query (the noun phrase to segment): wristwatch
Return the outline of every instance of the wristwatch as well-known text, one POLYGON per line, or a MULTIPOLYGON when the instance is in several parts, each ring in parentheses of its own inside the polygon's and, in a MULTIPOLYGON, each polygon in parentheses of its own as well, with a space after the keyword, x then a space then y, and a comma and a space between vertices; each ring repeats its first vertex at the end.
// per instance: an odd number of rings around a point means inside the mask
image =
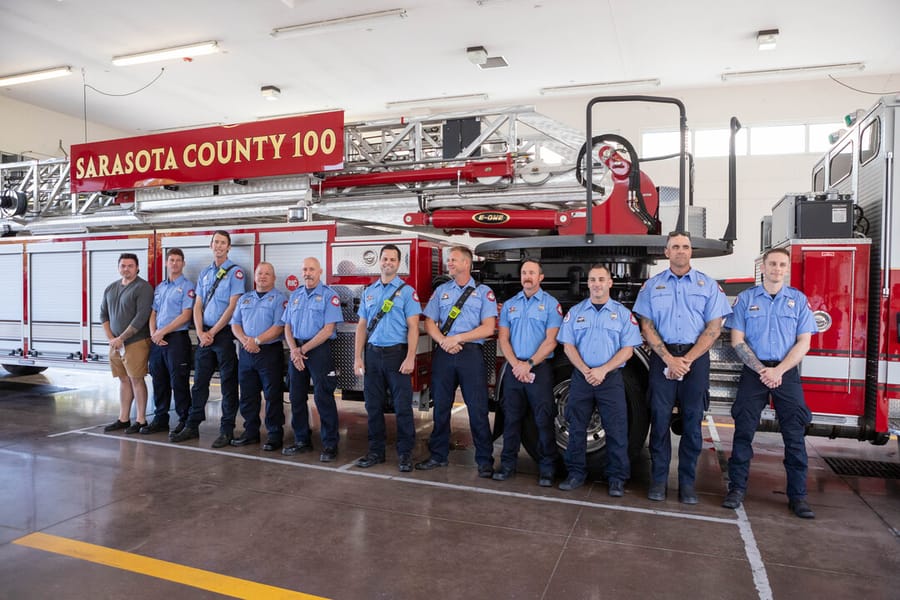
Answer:
POLYGON ((253 339, 256 345, 260 346, 260 341, 258 337, 254 337, 253 339))
POLYGON ((530 357, 527 361, 527 364, 532 367, 534 366, 534 362, 530 357))

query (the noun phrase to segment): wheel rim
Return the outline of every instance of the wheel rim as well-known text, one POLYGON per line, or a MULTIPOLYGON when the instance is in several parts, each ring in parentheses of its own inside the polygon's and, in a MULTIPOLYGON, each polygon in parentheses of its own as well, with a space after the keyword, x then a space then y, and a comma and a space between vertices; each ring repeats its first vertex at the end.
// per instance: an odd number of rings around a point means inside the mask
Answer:
MULTIPOLYGON (((560 449, 565 449, 568 445, 569 438, 568 423, 565 417, 565 411, 569 395, 569 388, 570 380, 566 379, 555 385, 553 391, 557 412, 554 423, 556 442, 560 449)), ((605 446, 605 434, 599 414, 595 409, 592 414, 586 433, 586 453, 590 454, 599 450, 605 446)))

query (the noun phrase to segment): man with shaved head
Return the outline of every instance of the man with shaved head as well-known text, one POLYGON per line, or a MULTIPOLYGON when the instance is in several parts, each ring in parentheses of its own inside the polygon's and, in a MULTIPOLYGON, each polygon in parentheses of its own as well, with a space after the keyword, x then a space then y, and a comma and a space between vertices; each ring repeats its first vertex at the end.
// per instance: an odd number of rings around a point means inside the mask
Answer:
POLYGON ((285 327, 285 337, 290 350, 290 360, 288 368, 292 421, 295 443, 283 449, 282 454, 288 456, 311 451, 312 445, 307 402, 310 385, 312 382, 315 403, 320 416, 322 449, 319 457, 321 462, 330 462, 336 459, 339 438, 338 431, 338 414, 334 397, 337 381, 331 350, 331 340, 336 338, 336 323, 343 321, 339 296, 334 290, 321 282, 322 268, 319 261, 312 256, 303 260, 302 274, 304 285, 292 293, 282 316, 285 327))

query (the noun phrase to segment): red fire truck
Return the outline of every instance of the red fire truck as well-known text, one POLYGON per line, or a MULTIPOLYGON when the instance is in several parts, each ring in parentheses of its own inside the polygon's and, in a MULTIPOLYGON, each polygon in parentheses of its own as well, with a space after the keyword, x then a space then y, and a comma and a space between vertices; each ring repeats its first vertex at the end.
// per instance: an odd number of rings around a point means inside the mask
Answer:
MULTIPOLYGON (((264 259, 275 263, 283 289, 290 290, 290 276, 304 255, 321 256, 329 284, 344 286, 346 353, 351 351, 356 295, 377 273, 377 248, 387 240, 407 243, 408 271, 424 301, 442 270, 441 235, 462 233, 489 238, 474 247, 481 260, 478 275, 503 300, 519 291, 517 266, 522 257, 540 257, 545 269, 544 287, 568 307, 586 297, 586 270, 595 262, 607 263, 616 279, 613 296, 630 305, 655 262, 664 256, 665 232, 675 228, 691 230, 696 258, 730 254, 735 231, 735 177, 731 158, 728 228, 718 240, 706 236, 704 211, 687 196, 692 170, 684 147, 670 158, 680 164, 678 186, 656 186, 641 168, 642 161, 629 140, 614 134, 595 133, 591 113, 599 103, 650 102, 676 109, 684 141, 688 130, 684 107, 677 99, 643 96, 596 98, 588 105, 586 131, 576 131, 524 107, 406 119, 339 124, 325 117, 333 136, 307 122, 280 123, 249 132, 194 130, 177 143, 132 138, 113 148, 89 144, 69 161, 24 162, 0 167, 2 194, 0 225, 11 235, 0 240, 0 281, 14 296, 0 310, 0 349, 6 369, 21 372, 59 364, 94 365, 105 361, 104 340, 95 321, 98 287, 114 278, 114 256, 126 249, 146 251, 151 284, 162 278, 162 253, 168 244, 191 248, 187 263, 198 272, 208 258, 203 255, 210 231, 223 227, 237 234, 238 262, 249 267, 264 259), (317 164, 273 166, 277 145, 281 156, 328 154, 317 164), (132 172, 141 165, 146 171, 121 181, 131 151, 132 172), (164 169, 172 161, 190 163, 184 174, 164 169), (233 163, 257 159, 257 170, 233 163), (214 169, 198 175, 200 165, 214 169)), ((900 413, 896 357, 900 354, 891 265, 900 261, 891 242, 896 102, 886 99, 859 118, 815 168, 810 194, 785 197, 763 227, 768 243, 789 247, 794 258, 791 284, 808 294, 820 328, 802 373, 814 419, 809 433, 884 443, 900 413)), ((641 350, 625 366, 632 452, 644 445, 649 422, 646 395, 647 352, 641 350)), ((733 398, 740 364, 724 337, 713 350, 710 411, 724 413, 733 398)), ((561 351, 554 359, 557 443, 564 448, 568 438, 564 414, 570 369, 561 351)), ((592 463, 601 463, 605 442, 602 424, 596 415, 587 434, 592 463)), ((426 408, 429 344, 423 335, 418 388, 426 408)), ((495 344, 487 344, 484 360, 502 370, 495 344)), ((351 374, 340 382, 346 393, 362 388, 351 374)), ((532 425, 522 441, 533 454, 537 438, 532 425)), ((773 430, 778 423, 767 410, 760 428, 773 430)), ((732 119, 732 138, 741 125, 732 119)), ((494 432, 503 421, 498 410, 494 432)))

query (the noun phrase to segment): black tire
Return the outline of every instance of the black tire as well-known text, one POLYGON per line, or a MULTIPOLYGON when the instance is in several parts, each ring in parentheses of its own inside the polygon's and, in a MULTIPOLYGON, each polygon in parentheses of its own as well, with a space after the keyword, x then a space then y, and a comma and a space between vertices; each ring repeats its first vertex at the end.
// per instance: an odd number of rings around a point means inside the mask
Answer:
MULTIPOLYGON (((633 462, 639 457, 646 441, 650 423, 649 407, 647 393, 648 371, 646 358, 638 352, 625 366, 623 374, 628 409, 629 427, 629 456, 633 462)), ((568 390, 572 366, 566 361, 555 366, 554 373, 554 396, 557 413, 554 420, 557 444, 560 455, 559 465, 562 466, 562 456, 568 442, 568 436, 564 414, 565 405, 568 398, 568 390)), ((588 427, 587 460, 588 477, 596 479, 602 478, 606 465, 605 433, 600 422, 599 413, 595 412, 588 427)), ((530 408, 526 414, 522 429, 522 443, 531 458, 537 461, 538 437, 537 428, 530 408)))
POLYGON ((44 371, 49 367, 42 367, 18 365, 6 364, 2 364, 1 366, 12 375, 17 376, 34 375, 44 371))

